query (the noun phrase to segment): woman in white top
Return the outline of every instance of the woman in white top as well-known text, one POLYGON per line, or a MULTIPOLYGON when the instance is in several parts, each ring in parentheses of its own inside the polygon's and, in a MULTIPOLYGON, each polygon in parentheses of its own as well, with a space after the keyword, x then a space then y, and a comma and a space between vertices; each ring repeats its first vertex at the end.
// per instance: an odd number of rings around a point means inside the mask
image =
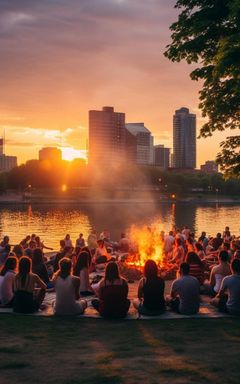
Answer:
POLYGON ((77 301, 80 297, 79 291, 80 289, 80 279, 77 277, 72 275, 72 264, 71 260, 67 258, 62 258, 59 263, 59 271, 54 275, 53 282, 55 287, 56 295, 55 310, 55 314, 60 315, 77 315, 82 314, 87 306, 87 302, 84 300, 77 301))
POLYGON ((0 274, 1 278, 0 295, 1 301, 1 305, 7 307, 12 307, 13 303, 14 293, 13 288, 13 284, 15 279, 18 262, 17 258, 13 256, 9 256, 6 260, 0 274))

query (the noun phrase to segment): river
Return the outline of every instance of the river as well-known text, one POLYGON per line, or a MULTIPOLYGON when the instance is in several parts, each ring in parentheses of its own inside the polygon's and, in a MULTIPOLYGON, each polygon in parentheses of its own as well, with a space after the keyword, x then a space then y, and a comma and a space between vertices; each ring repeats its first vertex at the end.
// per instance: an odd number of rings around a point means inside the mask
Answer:
POLYGON ((167 204, 158 204, 148 203, 144 204, 124 203, 119 204, 113 203, 108 204, 98 204, 80 205, 76 204, 66 205, 24 205, 0 206, 0 235, 1 239, 5 235, 9 235, 11 244, 16 244, 28 234, 36 233, 44 241, 45 245, 58 249, 59 245, 59 240, 65 237, 66 233, 70 233, 74 243, 80 232, 83 232, 85 239, 93 228, 100 232, 104 229, 109 229, 112 240, 119 240, 121 231, 126 231, 133 225, 141 226, 145 224, 150 225, 154 224, 159 230, 169 231, 173 224, 180 228, 186 225, 196 232, 198 236, 202 230, 206 231, 208 235, 215 235, 218 231, 223 232, 225 225, 229 226, 232 234, 240 236, 240 205, 208 204, 177 203, 167 204))

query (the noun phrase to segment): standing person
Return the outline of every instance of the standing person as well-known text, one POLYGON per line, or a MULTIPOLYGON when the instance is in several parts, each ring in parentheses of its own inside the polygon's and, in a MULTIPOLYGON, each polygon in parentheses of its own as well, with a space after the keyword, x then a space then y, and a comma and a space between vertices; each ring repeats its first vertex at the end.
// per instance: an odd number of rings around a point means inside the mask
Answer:
POLYGON ((147 260, 144 267, 144 277, 140 280, 138 290, 138 299, 134 300, 133 304, 140 314, 152 316, 162 314, 165 310, 165 302, 164 295, 165 283, 163 279, 158 276, 158 269, 155 261, 151 260, 147 260))
POLYGON ((233 315, 240 315, 240 259, 234 259, 231 264, 232 275, 225 277, 222 282, 218 295, 212 301, 212 305, 217 305, 220 311, 229 313, 233 315))
POLYGON ((1 281, 0 290, 0 298, 2 306, 7 307, 12 307, 13 305, 14 292, 13 291, 13 285, 16 274, 17 265, 18 261, 16 257, 10 256, 6 259, 5 264, 0 273, 1 278, 2 277, 1 281))
POLYGON ((180 277, 172 283, 171 291, 170 295, 172 300, 171 300, 170 304, 173 310, 182 314, 187 315, 193 315, 198 313, 200 304, 200 295, 199 293, 200 289, 198 280, 194 277, 189 275, 189 269, 190 269, 188 264, 184 262, 180 266, 180 277))
POLYGON ((25 313, 32 313, 38 310, 44 299, 45 295, 46 286, 44 282, 40 279, 38 275, 32 273, 32 260, 28 257, 24 256, 20 258, 19 265, 19 269, 14 281, 14 295, 13 308, 14 312, 25 313), (37 285, 40 289, 35 288, 37 285))
POLYGON ((101 316, 109 318, 122 318, 126 317, 128 311, 130 306, 130 300, 127 299, 128 293, 128 285, 126 280, 120 276, 118 266, 116 262, 112 261, 107 264, 105 272, 105 276, 100 282, 98 290, 98 299, 94 299, 92 302, 93 307, 99 312, 101 316))
POLYGON ((67 258, 62 258, 59 263, 59 271, 55 274, 53 279, 53 283, 55 287, 56 292, 55 315, 79 315, 83 313, 87 306, 87 302, 84 300, 77 301, 80 297, 79 291, 80 287, 80 281, 79 277, 73 276, 72 273, 72 264, 71 260, 67 258))
POLYGON ((94 292, 92 288, 91 287, 89 279, 89 253, 85 251, 79 253, 76 264, 74 268, 74 276, 76 276, 80 278, 80 294, 83 296, 89 296, 94 294, 94 292))

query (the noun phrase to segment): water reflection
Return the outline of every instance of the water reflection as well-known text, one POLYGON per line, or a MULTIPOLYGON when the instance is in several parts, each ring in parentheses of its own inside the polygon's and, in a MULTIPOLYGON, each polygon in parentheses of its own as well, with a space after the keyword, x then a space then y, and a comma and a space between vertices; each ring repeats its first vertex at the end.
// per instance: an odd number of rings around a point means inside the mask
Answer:
POLYGON ((11 244, 17 243, 28 234, 35 233, 42 237, 47 245, 57 249, 60 239, 64 238, 66 233, 70 233, 74 242, 81 231, 86 238, 92 228, 100 232, 105 228, 110 230, 112 239, 117 240, 119 239, 121 231, 125 231, 133 225, 150 225, 154 222, 160 230, 169 231, 173 224, 180 228, 186 225, 193 229, 198 235, 203 229, 209 234, 215 235, 217 231, 222 232, 226 225, 230 226, 231 232, 239 236, 240 232, 239 218, 240 210, 240 205, 225 206, 221 205, 206 205, 182 204, 177 203, 156 205, 151 203, 149 204, 97 204, 78 206, 80 205, 70 205, 60 206, 56 205, 48 206, 39 205, 31 206, 17 205, 10 207, 0 207, 0 236, 9 235, 11 240, 11 244))

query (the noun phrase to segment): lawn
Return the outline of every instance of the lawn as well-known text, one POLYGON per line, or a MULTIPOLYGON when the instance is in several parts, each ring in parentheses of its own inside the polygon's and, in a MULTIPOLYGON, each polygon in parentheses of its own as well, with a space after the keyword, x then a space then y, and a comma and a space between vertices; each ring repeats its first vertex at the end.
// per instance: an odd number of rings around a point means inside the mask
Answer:
POLYGON ((186 319, 166 321, 153 320, 149 321, 122 321, 114 322, 101 320, 85 319, 42 318, 27 316, 0 315, 0 383, 38 383, 81 384, 108 383, 114 384, 127 383, 210 383, 239 383, 240 324, 238 319, 186 319))

